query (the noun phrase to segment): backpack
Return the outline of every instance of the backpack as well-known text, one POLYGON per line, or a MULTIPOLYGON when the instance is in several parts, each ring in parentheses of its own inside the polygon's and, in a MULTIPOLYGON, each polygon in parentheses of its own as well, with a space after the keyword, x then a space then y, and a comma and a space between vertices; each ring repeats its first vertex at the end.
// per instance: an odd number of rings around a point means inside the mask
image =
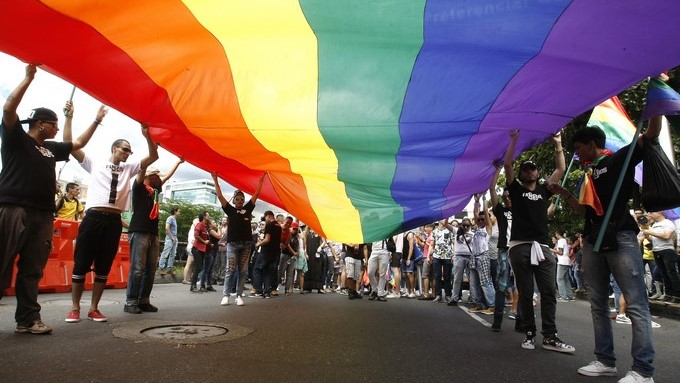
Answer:
POLYGON ((390 252, 395 252, 396 250, 396 244, 392 236, 390 236, 385 240, 386 242, 386 249, 390 252))

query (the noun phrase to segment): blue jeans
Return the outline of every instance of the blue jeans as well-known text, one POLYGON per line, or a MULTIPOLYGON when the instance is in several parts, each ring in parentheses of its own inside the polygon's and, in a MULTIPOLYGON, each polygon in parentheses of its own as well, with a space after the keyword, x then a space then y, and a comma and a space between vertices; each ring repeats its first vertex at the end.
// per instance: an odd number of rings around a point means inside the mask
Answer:
POLYGON ((453 295, 457 300, 460 296, 462 283, 464 275, 465 268, 468 267, 470 260, 470 256, 466 256, 456 255, 454 258, 454 265, 453 269, 455 274, 453 279, 453 295))
POLYGON ((217 255, 217 249, 215 246, 205 253, 204 264, 203 270, 200 279, 200 287, 204 288, 207 286, 212 286, 212 275, 213 267, 215 262, 215 258, 217 255))
POLYGON ((569 275, 570 265, 562 265, 558 264, 557 267, 556 279, 558 290, 558 294, 559 298, 564 299, 573 299, 573 294, 569 280, 568 273, 569 275))
POLYGON ((276 287, 272 286, 277 276, 277 267, 279 258, 279 254, 268 254, 260 253, 257 259, 254 269, 254 278, 253 285, 257 293, 261 293, 266 295, 271 293, 272 289, 276 287))
POLYGON ((150 294, 153 287, 154 277, 157 267, 157 263, 159 251, 159 239, 157 234, 134 232, 129 234, 130 252, 130 268, 126 293, 126 304, 130 305, 150 303, 150 294))
POLYGON ((451 275, 452 271, 452 259, 445 259, 433 258, 433 271, 435 282, 435 296, 441 296, 442 284, 441 280, 443 275, 443 288, 445 292, 445 297, 451 297, 452 295, 451 275))
POLYGON ((617 232, 618 251, 603 253, 594 253, 591 244, 585 241, 583 247, 583 272, 588 290, 595 337, 595 354, 598 361, 609 366, 615 366, 616 358, 614 351, 612 326, 609 314, 609 273, 613 275, 623 294, 628 306, 626 312, 632 323, 632 338, 631 353, 634 361, 632 369, 644 376, 652 376, 654 371, 653 362, 655 354, 653 343, 648 299, 644 282, 644 272, 642 257, 635 233, 631 231, 617 232))
POLYGON ((228 296, 235 279, 235 271, 238 267, 238 283, 236 291, 237 295, 242 297, 248 270, 248 265, 251 247, 251 241, 236 241, 227 243, 227 249, 226 272, 225 274, 223 296, 228 296))
POLYGON ((497 263, 498 261, 498 272, 496 276, 495 283, 496 290, 495 293, 495 305, 494 316, 502 318, 504 313, 505 301, 505 295, 510 286, 510 273, 511 269, 508 257, 508 248, 499 249, 497 263))
POLYGON ((176 254, 177 250, 177 241, 171 240, 170 236, 166 235, 164 243, 164 247, 161 256, 159 266, 160 270, 167 269, 172 269, 173 267, 176 254))

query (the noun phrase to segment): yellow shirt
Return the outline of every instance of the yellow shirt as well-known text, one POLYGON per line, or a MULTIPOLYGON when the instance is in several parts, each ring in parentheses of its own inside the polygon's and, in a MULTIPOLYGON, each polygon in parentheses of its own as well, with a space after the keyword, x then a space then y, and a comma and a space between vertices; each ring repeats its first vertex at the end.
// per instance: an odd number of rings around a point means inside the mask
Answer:
POLYGON ((643 239, 643 260, 649 260, 654 261, 654 256, 651 247, 651 243, 647 238, 643 239), (650 246, 645 246, 649 244, 650 246))
POLYGON ((76 220, 76 213, 78 216, 83 212, 84 208, 76 199, 70 201, 64 197, 63 201, 63 205, 57 212, 57 217, 64 219, 76 220))

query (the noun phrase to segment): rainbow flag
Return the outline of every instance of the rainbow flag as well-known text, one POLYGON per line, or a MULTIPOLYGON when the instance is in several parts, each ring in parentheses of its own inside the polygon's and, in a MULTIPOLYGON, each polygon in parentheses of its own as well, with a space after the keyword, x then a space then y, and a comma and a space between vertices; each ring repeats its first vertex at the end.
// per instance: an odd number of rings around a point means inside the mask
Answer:
POLYGON ((581 205, 586 205, 592 207, 595 211, 598 216, 604 215, 603 208, 595 190, 594 185, 592 179, 592 169, 589 168, 579 184, 577 190, 578 200, 581 205))
POLYGON ((624 1, 560 0, 543 1, 455 0, 221 0, 24 0, 3 2, 0 23, 3 27, 0 50, 27 62, 42 62, 41 68, 62 77, 113 108, 150 126, 150 136, 164 148, 206 171, 214 171, 237 188, 252 193, 263 173, 269 174, 259 197, 291 213, 326 238, 347 243, 373 242, 425 223, 451 216, 465 208, 472 195, 486 190, 495 171, 493 160, 504 157, 511 129, 523 129, 517 145, 518 152, 544 141, 575 117, 652 73, 657 73, 680 63, 680 49, 671 49, 680 34, 676 0, 624 1))
POLYGON ((648 85, 646 103, 643 115, 644 120, 655 116, 664 115, 680 115, 680 94, 673 89, 664 82, 657 78, 652 78, 648 85))
MULTIPOLYGON (((636 128, 619 99, 616 95, 595 107, 586 126, 596 126, 601 128, 605 133, 607 137, 605 144, 605 148, 615 152, 624 147, 630 145, 636 132, 636 128)), ((636 165, 635 179, 638 184, 642 185, 642 164, 636 165)))

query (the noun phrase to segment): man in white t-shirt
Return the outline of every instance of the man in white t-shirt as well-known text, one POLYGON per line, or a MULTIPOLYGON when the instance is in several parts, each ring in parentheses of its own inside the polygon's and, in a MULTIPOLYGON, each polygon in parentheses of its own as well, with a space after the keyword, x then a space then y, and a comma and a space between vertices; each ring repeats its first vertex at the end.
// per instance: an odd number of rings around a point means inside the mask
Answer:
POLYGON ((147 126, 142 125, 141 131, 147 142, 149 154, 140 161, 128 162, 128 158, 133 154, 130 143, 124 139, 118 139, 111 145, 111 154, 108 158, 94 159, 79 150, 72 155, 77 159, 83 168, 91 174, 88 192, 88 209, 79 229, 74 255, 74 263, 72 279, 72 307, 65 320, 70 323, 80 322, 80 305, 86 274, 93 268, 95 275, 90 308, 87 317, 93 321, 104 322, 108 319, 98 309, 98 304, 102 296, 111 267, 117 253, 122 228, 121 213, 127 209, 129 203, 130 187, 130 180, 158 158, 157 146, 150 138, 147 126))
POLYGON ((565 238, 560 233, 556 233, 557 243, 555 247, 552 251, 556 256, 557 260, 557 271, 556 276, 558 291, 558 295, 557 302, 567 302, 575 300, 570 284, 568 275, 570 267, 569 252, 569 247, 565 238))
POLYGON ((672 221, 666 218, 663 212, 650 212, 649 215, 654 222, 651 228, 643 231, 643 234, 647 236, 652 242, 652 249, 656 263, 661 272, 665 289, 665 296, 662 300, 673 303, 680 303, 680 276, 676 268, 677 258, 675 243, 676 228, 672 221))

